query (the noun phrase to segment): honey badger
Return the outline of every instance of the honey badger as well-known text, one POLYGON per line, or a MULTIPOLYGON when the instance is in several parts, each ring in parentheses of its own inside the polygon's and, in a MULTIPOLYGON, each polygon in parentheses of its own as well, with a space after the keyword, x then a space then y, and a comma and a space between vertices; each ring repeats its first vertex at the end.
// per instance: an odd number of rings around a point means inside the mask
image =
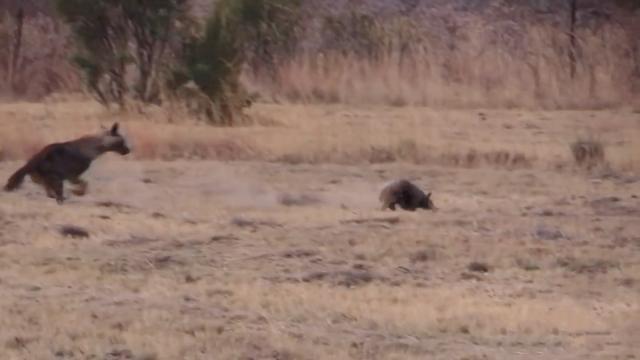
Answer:
POLYGON ((388 208, 395 212, 396 205, 400 206, 403 210, 414 211, 419 208, 430 210, 436 210, 436 209, 431 199, 431 192, 425 195, 425 193, 414 184, 405 179, 400 179, 390 183, 383 188, 378 199, 382 202, 382 211, 388 208))

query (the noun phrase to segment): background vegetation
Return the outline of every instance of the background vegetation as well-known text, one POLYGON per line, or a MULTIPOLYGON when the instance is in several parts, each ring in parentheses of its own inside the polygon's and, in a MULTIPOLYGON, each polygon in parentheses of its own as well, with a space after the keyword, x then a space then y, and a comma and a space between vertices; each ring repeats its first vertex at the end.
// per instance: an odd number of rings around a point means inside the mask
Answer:
POLYGON ((241 110, 258 94, 265 100, 305 102, 407 105, 422 105, 452 108, 482 107, 495 108, 542 108, 549 109, 618 107, 639 102, 640 84, 640 3, 636 0, 599 1, 583 0, 549 1, 502 1, 498 0, 456 1, 335 1, 259 0, 227 1, 192 0, 134 1, 108 0, 58 0, 55 7, 50 1, 30 1, 0 0, 0 51, 7 55, 0 58, 1 95, 14 98, 39 99, 56 92, 74 92, 86 89, 102 103, 125 106, 127 102, 164 104, 176 101, 214 123, 230 124, 242 121, 241 110))
POLYGON ((142 0, 94 0, 86 13, 76 13, 87 1, 59 13, 53 0, 0 0, 0 122, 0 178, 5 179, 46 145, 83 136, 117 120, 133 149, 129 156, 107 155, 85 175, 91 190, 60 207, 30 180, 20 192, 0 194, 0 352, 8 359, 171 359, 215 357, 221 359, 500 359, 637 359, 640 334, 640 123, 637 1, 543 0, 303 0, 298 1, 200 0, 169 2, 161 13, 142 0), (402 176, 433 193, 438 212, 380 212, 378 194, 384 183, 402 176), (206 124, 241 125, 250 120, 253 126, 213 127, 206 124), (76 33, 85 26, 96 33, 76 33))

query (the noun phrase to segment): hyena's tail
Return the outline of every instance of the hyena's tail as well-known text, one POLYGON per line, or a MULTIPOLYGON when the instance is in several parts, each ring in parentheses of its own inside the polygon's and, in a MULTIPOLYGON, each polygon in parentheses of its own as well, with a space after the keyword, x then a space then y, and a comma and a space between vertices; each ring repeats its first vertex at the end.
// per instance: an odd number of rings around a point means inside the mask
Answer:
POLYGON ((25 176, 31 171, 31 164, 30 162, 25 165, 16 171, 8 180, 4 188, 5 191, 12 191, 16 189, 21 185, 24 180, 25 176))
POLYGON ((4 188, 5 191, 12 191, 16 189, 21 185, 24 180, 25 176, 31 173, 37 166, 58 144, 52 144, 45 147, 39 152, 30 158, 25 165, 16 171, 8 180, 4 188))

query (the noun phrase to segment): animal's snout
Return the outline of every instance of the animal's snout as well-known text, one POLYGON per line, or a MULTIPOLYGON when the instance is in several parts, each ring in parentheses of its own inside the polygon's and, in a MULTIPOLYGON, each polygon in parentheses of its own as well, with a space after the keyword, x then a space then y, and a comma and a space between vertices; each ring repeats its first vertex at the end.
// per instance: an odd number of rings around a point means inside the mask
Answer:
POLYGON ((130 153, 131 152, 130 148, 126 146, 123 146, 119 148, 118 152, 122 155, 126 155, 130 153))

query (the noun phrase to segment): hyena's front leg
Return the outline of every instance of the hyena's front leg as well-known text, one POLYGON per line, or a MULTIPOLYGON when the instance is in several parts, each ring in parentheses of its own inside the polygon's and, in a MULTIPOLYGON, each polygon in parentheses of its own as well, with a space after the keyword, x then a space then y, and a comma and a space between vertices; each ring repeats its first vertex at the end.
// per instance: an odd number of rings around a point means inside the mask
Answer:
POLYGON ((71 190, 73 194, 77 195, 78 196, 84 196, 87 192, 88 184, 85 180, 78 178, 74 179, 70 179, 69 181, 76 186, 71 190))

